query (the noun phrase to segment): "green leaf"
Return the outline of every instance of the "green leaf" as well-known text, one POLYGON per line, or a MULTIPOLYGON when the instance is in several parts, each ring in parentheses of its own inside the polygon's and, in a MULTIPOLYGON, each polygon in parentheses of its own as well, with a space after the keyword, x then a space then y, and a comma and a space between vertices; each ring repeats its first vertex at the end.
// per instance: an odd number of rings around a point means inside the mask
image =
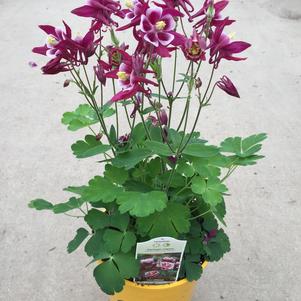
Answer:
POLYGON ((157 212, 147 217, 137 219, 137 227, 138 233, 144 236, 148 236, 152 238, 163 236, 168 236, 172 237, 177 238, 180 234, 189 232, 190 225, 189 216, 190 218, 190 213, 189 209, 185 206, 181 204, 177 203, 169 203, 165 209, 161 212, 157 212))
POLYGON ((109 179, 112 183, 115 183, 121 185, 125 183, 129 176, 127 171, 123 168, 118 168, 118 167, 108 164, 105 166, 105 170, 104 174, 105 178, 109 179))
POLYGON ((184 264, 186 275, 187 280, 190 281, 197 281, 201 276, 203 271, 200 260, 200 256, 198 255, 186 255, 185 259, 184 264))
POLYGON ((219 229, 215 237, 210 239, 208 243, 204 244, 204 248, 211 262, 212 261, 217 261, 221 259, 225 253, 226 253, 230 251, 230 244, 228 236, 225 233, 222 229, 219 229))
POLYGON ((41 210, 52 210, 53 206, 53 204, 43 199, 34 199, 36 200, 32 200, 28 205, 29 208, 32 208, 40 211, 41 210))
POLYGON ((212 207, 214 207, 223 200, 223 193, 227 191, 227 187, 223 184, 221 182, 218 178, 210 178, 206 180, 200 177, 195 177, 194 179, 193 177, 191 188, 194 193, 202 195, 204 201, 212 207))
POLYGON ((164 144, 160 142, 154 141, 146 141, 144 145, 154 153, 158 155, 165 156, 170 156, 174 154, 170 149, 167 144, 164 144))
POLYGON ((89 184, 85 190, 83 191, 82 196, 83 199, 92 203, 101 201, 105 203, 109 203, 114 201, 119 193, 120 193, 124 190, 122 188, 117 186, 109 181, 109 180, 99 176, 95 176, 91 181, 90 179, 89 184))
POLYGON ((66 188, 64 188, 64 191, 67 191, 75 194, 82 195, 84 191, 87 187, 88 186, 69 186, 66 188))
POLYGON ((144 142, 146 138, 146 132, 143 123, 138 123, 134 128, 132 131, 131 139, 137 144, 140 144, 144 142))
POLYGON ((138 192, 125 192, 121 194, 117 197, 117 203, 120 205, 118 210, 122 213, 129 212, 133 216, 142 217, 147 216, 157 211, 162 211, 166 206, 167 200, 167 196, 165 192, 159 191, 153 191, 144 193, 138 192))
POLYGON ((110 225, 110 220, 109 215, 99 210, 92 208, 94 209, 89 210, 88 214, 84 218, 88 225, 94 230, 102 229, 110 225))
POLYGON ((90 105, 86 104, 82 104, 78 106, 78 108, 73 112, 67 112, 63 114, 62 121, 63 124, 68 125, 68 130, 75 131, 82 128, 92 125, 98 122, 97 116, 95 111, 94 110, 90 105))
POLYGON ((104 234, 103 239, 105 243, 105 247, 109 252, 113 253, 113 254, 118 252, 121 251, 125 253, 129 252, 136 243, 136 237, 134 233, 130 231, 126 231, 122 232, 112 229, 107 229, 104 234))
POLYGON ((100 287, 106 294, 111 295, 121 291, 123 288, 124 283, 124 279, 134 278, 138 276, 139 271, 140 267, 138 262, 132 254, 128 254, 118 253, 119 254, 114 254, 110 260, 104 262, 96 267, 94 271, 94 276, 97 282, 100 287))
POLYGON ((125 168, 126 170, 130 169, 134 167, 140 162, 148 157, 152 155, 152 153, 149 149, 134 149, 129 152, 119 154, 112 160, 112 164, 120 168, 125 168))
POLYGON ((77 198, 73 197, 69 199, 69 201, 65 203, 55 204, 52 209, 54 210, 52 211, 56 214, 64 213, 74 209, 79 208, 84 204, 84 202, 81 198, 77 198))
POLYGON ((109 295, 113 295, 118 292, 122 291, 125 282, 118 269, 115 265, 113 261, 114 260, 108 260, 99 265, 94 269, 94 273, 93 274, 97 283, 104 293, 108 294, 109 295))
POLYGON ((178 188, 178 187, 182 188, 184 187, 186 183, 185 181, 185 177, 177 173, 175 173, 172 177, 171 183, 170 181, 169 178, 170 180, 171 171, 169 170, 170 171, 166 172, 158 177, 158 179, 161 183, 165 185, 165 186, 169 184, 170 187, 174 188, 178 188))
POLYGON ((187 162, 186 162, 183 160, 181 160, 178 164, 176 168, 176 172, 180 173, 178 174, 182 174, 186 177, 188 177, 188 178, 193 176, 195 172, 193 167, 187 162))
POLYGON ((245 166, 254 165, 258 162, 256 161, 264 158, 264 156, 256 155, 251 155, 253 156, 246 157, 244 158, 236 156, 231 156, 230 158, 232 159, 233 165, 245 166))
POLYGON ((221 150, 222 152, 233 153, 240 157, 244 158, 247 157, 254 155, 259 151, 260 151, 262 146, 261 142, 267 138, 267 135, 264 133, 260 133, 262 134, 253 135, 243 139, 240 137, 231 137, 224 140, 221 144, 221 150))
POLYGON ((213 208, 212 207, 212 212, 223 225, 226 226, 226 224, 224 220, 224 218, 226 214, 226 209, 224 200, 223 198, 222 202, 221 202, 218 204, 213 208))
MULTIPOLYGON (((62 120, 61 120, 63 124, 68 126, 68 130, 73 131, 89 126, 90 126, 99 122, 99 120, 95 111, 89 104, 80 104, 76 110, 72 112, 67 112, 63 114, 62 120)), ((109 117, 115 114, 115 110, 106 106, 105 106, 99 110, 100 113, 104 118, 109 117)))
POLYGON ((111 145, 105 145, 103 144, 95 138, 96 137, 92 135, 88 135, 85 137, 85 141, 81 140, 78 141, 70 147, 73 151, 73 154, 78 158, 85 158, 93 156, 99 154, 104 153, 111 149, 111 145))
POLYGON ((195 177, 192 179, 192 183, 191 188, 194 193, 198 194, 202 195, 201 194, 205 193, 205 192, 207 188, 206 180, 203 178, 199 177, 195 177))
POLYGON ((110 253, 105 249, 103 238, 104 232, 103 230, 96 230, 93 235, 88 241, 85 246, 85 250, 86 254, 90 257, 93 256, 93 258, 101 259, 105 259, 110 257, 110 253))
POLYGON ((211 177, 216 177, 220 176, 221 172, 221 169, 213 164, 207 159, 203 158, 193 158, 192 160, 194 168, 199 175, 206 178, 211 177))
POLYGON ((69 242, 67 249, 67 252, 70 253, 74 252, 88 236, 89 234, 89 233, 86 229, 82 228, 79 228, 77 231, 76 235, 73 240, 69 242))
POLYGON ((202 157, 206 158, 208 157, 212 157, 218 154, 219 153, 219 149, 215 146, 211 146, 200 143, 191 143, 193 144, 188 144, 183 151, 183 155, 184 154, 197 157, 202 157))

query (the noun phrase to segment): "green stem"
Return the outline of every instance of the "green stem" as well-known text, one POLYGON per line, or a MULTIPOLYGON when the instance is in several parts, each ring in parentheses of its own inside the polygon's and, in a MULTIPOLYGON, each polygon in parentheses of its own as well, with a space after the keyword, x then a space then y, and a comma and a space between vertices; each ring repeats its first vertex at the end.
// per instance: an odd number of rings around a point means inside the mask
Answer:
POLYGON ((194 220, 199 218, 211 212, 211 209, 210 209, 205 212, 199 215, 189 219, 190 220, 194 220))
MULTIPOLYGON (((117 103, 116 101, 114 104, 115 105, 116 117, 116 127, 117 137, 119 137, 119 117, 117 103)), ((116 93, 115 80, 113 79, 112 78, 113 90, 115 96, 116 93)))

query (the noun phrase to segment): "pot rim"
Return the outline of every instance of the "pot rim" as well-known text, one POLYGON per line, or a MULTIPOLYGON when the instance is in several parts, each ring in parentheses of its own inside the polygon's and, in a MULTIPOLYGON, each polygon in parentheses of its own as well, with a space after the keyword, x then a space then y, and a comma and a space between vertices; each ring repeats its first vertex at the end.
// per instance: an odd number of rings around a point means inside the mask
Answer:
MULTIPOLYGON (((133 282, 134 281, 125 280, 126 285, 131 287, 147 289, 152 290, 169 289, 183 285, 187 283, 189 283, 189 282, 186 278, 172 283, 157 285, 141 284, 133 282)), ((202 269, 204 269, 207 267, 208 263, 208 261, 204 261, 202 264, 202 269)))

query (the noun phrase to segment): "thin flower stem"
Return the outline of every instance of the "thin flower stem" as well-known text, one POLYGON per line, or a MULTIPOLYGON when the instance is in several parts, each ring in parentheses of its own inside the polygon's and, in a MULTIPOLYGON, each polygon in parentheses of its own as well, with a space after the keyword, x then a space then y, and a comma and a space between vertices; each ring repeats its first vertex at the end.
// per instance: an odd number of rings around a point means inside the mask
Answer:
POLYGON ((93 130, 91 126, 88 126, 88 127, 95 136, 97 135, 95 131, 93 130))
POLYGON ((177 50, 176 48, 175 53, 174 65, 173 74, 173 78, 172 89, 172 93, 174 93, 175 87, 176 78, 177 62, 177 50))
POLYGON ((196 127, 201 111, 202 108, 208 92, 211 85, 211 84, 213 77, 215 69, 213 65, 208 85, 204 95, 201 101, 200 102, 199 107, 195 121, 192 129, 188 138, 186 142, 182 148, 181 152, 183 151, 190 141, 196 127))
POLYGON ((205 212, 199 215, 189 219, 190 220, 194 220, 199 218, 211 212, 211 209, 210 209, 205 212))
POLYGON ((227 173, 221 180, 221 182, 223 182, 236 170, 238 166, 235 166, 231 168, 232 167, 230 167, 227 173))
POLYGON ((142 122, 148 138, 151 142, 151 137, 146 125, 145 122, 144 118, 139 108, 138 110, 139 114, 141 118, 141 120, 142 122))
MULTIPOLYGON (((177 99, 179 95, 182 90, 183 87, 185 83, 185 81, 183 80, 181 85, 177 93, 176 94, 173 98, 173 100, 176 100, 177 99)), ((192 64, 192 62, 190 62, 187 69, 186 74, 185 72, 185 77, 188 75, 190 68, 192 64)))
MULTIPOLYGON (((116 127, 117 137, 119 137, 119 117, 117 104, 115 101, 114 106, 115 104, 116 118, 116 127)), ((114 96, 116 93, 115 81, 113 78, 112 81, 114 96)))
POLYGON ((84 216, 81 216, 73 215, 66 213, 62 213, 65 215, 70 217, 79 218, 84 218, 84 216))
POLYGON ((127 119, 130 129, 132 129, 132 127, 129 115, 126 105, 124 105, 124 109, 126 114, 127 119))
MULTIPOLYGON (((163 126, 160 119, 159 112, 158 114, 157 109, 155 105, 150 99, 147 95, 147 97, 148 99, 150 104, 153 108, 156 114, 159 125, 161 132, 162 137, 164 137, 164 131, 163 126)), ((168 141, 165 141, 171 151, 174 153, 174 151, 172 147, 168 141)))
MULTIPOLYGON (((91 97, 90 101, 86 94, 85 89, 89 90, 88 89, 85 85, 80 76, 78 72, 73 68, 73 70, 77 76, 77 79, 70 68, 70 71, 71 73, 81 91, 87 101, 90 105, 95 111, 96 113, 103 131, 109 142, 113 147, 114 145, 111 140, 107 131, 105 123, 99 111, 99 109, 95 100, 94 96, 92 95, 92 91, 90 91, 91 97), (84 89, 83 90, 83 85, 86 88, 84 89)), ((115 156, 115 151, 112 147, 112 151, 115 156)))

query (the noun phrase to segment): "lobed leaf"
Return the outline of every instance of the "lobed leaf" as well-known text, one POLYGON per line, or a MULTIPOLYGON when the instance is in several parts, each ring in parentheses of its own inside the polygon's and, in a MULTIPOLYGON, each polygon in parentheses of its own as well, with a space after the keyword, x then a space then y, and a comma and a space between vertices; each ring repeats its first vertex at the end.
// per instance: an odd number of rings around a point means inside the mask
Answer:
POLYGON ((85 141, 81 140, 77 141, 76 143, 71 146, 73 153, 77 158, 85 158, 104 153, 110 150, 112 146, 103 144, 95 138, 96 137, 92 135, 88 135, 85 137, 85 141))

